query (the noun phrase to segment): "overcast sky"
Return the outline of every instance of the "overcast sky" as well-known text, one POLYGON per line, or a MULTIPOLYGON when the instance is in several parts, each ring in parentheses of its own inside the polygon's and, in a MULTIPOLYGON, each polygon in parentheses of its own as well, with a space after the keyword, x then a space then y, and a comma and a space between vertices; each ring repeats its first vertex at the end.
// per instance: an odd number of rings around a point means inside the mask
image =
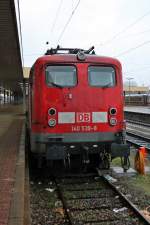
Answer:
POLYGON ((99 55, 109 56, 118 58, 121 62, 123 67, 123 76, 125 81, 127 77, 132 77, 140 85, 150 86, 150 0, 72 0, 20 0, 20 8, 22 32, 23 50, 24 66, 31 66, 39 55, 43 55, 47 48, 46 42, 49 41, 49 47, 56 47, 58 44, 63 47, 78 47, 87 49, 93 45, 95 46, 96 53, 99 55), (64 27, 79 1, 79 4, 72 17, 69 24, 60 40, 59 39, 64 27))

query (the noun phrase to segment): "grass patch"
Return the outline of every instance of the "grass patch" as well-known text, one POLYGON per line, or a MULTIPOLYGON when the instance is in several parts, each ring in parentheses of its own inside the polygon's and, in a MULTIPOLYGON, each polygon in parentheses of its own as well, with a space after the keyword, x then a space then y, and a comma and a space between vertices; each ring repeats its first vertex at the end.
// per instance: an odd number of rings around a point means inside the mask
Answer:
MULTIPOLYGON (((143 193, 149 195, 150 197, 150 174, 145 175, 141 175, 137 174, 136 176, 128 178, 128 182, 127 180, 128 186, 130 186, 134 189, 136 189, 143 192, 143 193)), ((130 155, 129 159, 130 157, 130 162, 131 166, 130 167, 134 168, 134 163, 136 152, 136 150, 132 149, 131 150, 130 155)), ((117 158, 116 158, 111 162, 111 166, 117 166, 121 167, 121 161, 119 157, 117 158)), ((147 158, 145 161, 145 166, 150 166, 150 162, 147 158)))
POLYGON ((118 158, 113 159, 111 163, 111 166, 117 166, 121 167, 121 161, 120 157, 116 157, 118 158))
POLYGON ((129 181, 131 185, 135 188, 136 187, 138 189, 143 190, 143 192, 149 195, 150 195, 150 175, 143 175, 145 176, 141 175, 138 175, 130 179, 130 181, 129 181))
MULTIPOLYGON (((130 167, 134 168, 135 161, 136 151, 131 150, 129 158, 130 162, 130 167)), ((120 157, 116 157, 118 158, 113 159, 111 163, 112 166, 117 166, 121 167, 121 161, 120 157)), ((147 165, 147 163, 144 164, 147 165)))

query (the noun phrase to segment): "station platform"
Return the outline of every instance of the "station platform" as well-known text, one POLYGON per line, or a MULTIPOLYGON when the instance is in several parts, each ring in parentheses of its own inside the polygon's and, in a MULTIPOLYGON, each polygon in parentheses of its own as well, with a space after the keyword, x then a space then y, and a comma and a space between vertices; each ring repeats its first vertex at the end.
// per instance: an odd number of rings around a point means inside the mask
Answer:
MULTIPOLYGON (((14 205, 14 198, 18 199, 21 197, 19 192, 16 188, 16 182, 19 183, 16 179, 17 168, 21 166, 25 163, 24 160, 24 155, 22 158, 22 162, 20 165, 20 151, 22 132, 23 127, 25 118, 23 114, 23 109, 22 105, 0 105, 0 225, 4 225, 23 224, 18 220, 22 220, 19 214, 17 219, 17 212, 14 211, 18 209, 14 205)), ((24 177, 17 177, 20 179, 24 179, 24 177)), ((21 151, 24 151, 23 147, 21 151)))
POLYGON ((125 112, 133 112, 146 114, 150 114, 150 106, 125 106, 124 109, 125 112))

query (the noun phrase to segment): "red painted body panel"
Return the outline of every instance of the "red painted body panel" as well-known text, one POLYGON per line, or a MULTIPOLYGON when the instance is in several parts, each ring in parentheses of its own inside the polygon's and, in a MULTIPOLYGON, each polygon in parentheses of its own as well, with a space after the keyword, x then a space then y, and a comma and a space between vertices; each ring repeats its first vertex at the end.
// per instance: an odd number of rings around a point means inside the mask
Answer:
MULTIPOLYGON (((90 56, 87 55, 86 60, 82 62, 77 60, 76 55, 52 55, 48 56, 43 56, 37 60, 34 66, 34 71, 32 81, 32 93, 30 97, 31 116, 31 120, 30 127, 33 133, 64 133, 87 132, 119 132, 123 130, 123 99, 122 76, 122 72, 121 65, 118 60, 111 58, 106 57, 90 56), (87 122, 83 122, 77 123, 77 119, 74 124, 58 124, 54 127, 49 127, 48 123, 48 119, 55 118, 58 122, 58 112, 62 112, 89 113, 91 118, 93 112, 109 112, 110 107, 114 107, 117 108, 117 115, 113 117, 115 117, 118 121, 116 126, 110 126, 109 123, 92 123, 91 119, 87 122), (77 69, 77 75, 78 79, 77 86, 70 88, 66 88, 48 87, 45 80, 45 71, 46 65, 52 65, 60 64, 75 65, 77 69), (117 83, 115 87, 103 88, 97 87, 93 87, 89 86, 87 74, 89 65, 95 65, 110 66, 114 67, 116 73, 116 77, 117 83), (56 116, 48 116, 48 109, 52 107, 57 110, 56 116), (72 96, 71 98, 68 96, 72 96)), ((112 116, 108 115, 108 121, 112 116)))

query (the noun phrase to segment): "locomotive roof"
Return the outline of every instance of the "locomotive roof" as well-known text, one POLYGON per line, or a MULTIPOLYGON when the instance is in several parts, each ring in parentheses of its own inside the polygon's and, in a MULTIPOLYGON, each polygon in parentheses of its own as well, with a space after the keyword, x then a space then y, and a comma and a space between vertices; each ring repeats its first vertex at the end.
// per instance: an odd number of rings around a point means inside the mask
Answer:
POLYGON ((77 54, 53 54, 51 55, 45 55, 41 57, 36 60, 36 63, 48 64, 49 63, 81 63, 100 63, 116 65, 117 67, 121 67, 121 63, 117 59, 110 57, 94 55, 89 54, 85 54, 85 59, 86 60, 82 61, 77 58, 77 54))
POLYGON ((36 60, 35 64, 37 63, 41 64, 56 63, 90 63, 97 64, 95 63, 115 65, 121 68, 121 64, 120 63, 117 59, 110 57, 103 56, 99 56, 95 54, 94 46, 93 46, 87 50, 76 48, 61 48, 58 44, 57 48, 54 48, 48 49, 44 56, 41 57, 36 60))

